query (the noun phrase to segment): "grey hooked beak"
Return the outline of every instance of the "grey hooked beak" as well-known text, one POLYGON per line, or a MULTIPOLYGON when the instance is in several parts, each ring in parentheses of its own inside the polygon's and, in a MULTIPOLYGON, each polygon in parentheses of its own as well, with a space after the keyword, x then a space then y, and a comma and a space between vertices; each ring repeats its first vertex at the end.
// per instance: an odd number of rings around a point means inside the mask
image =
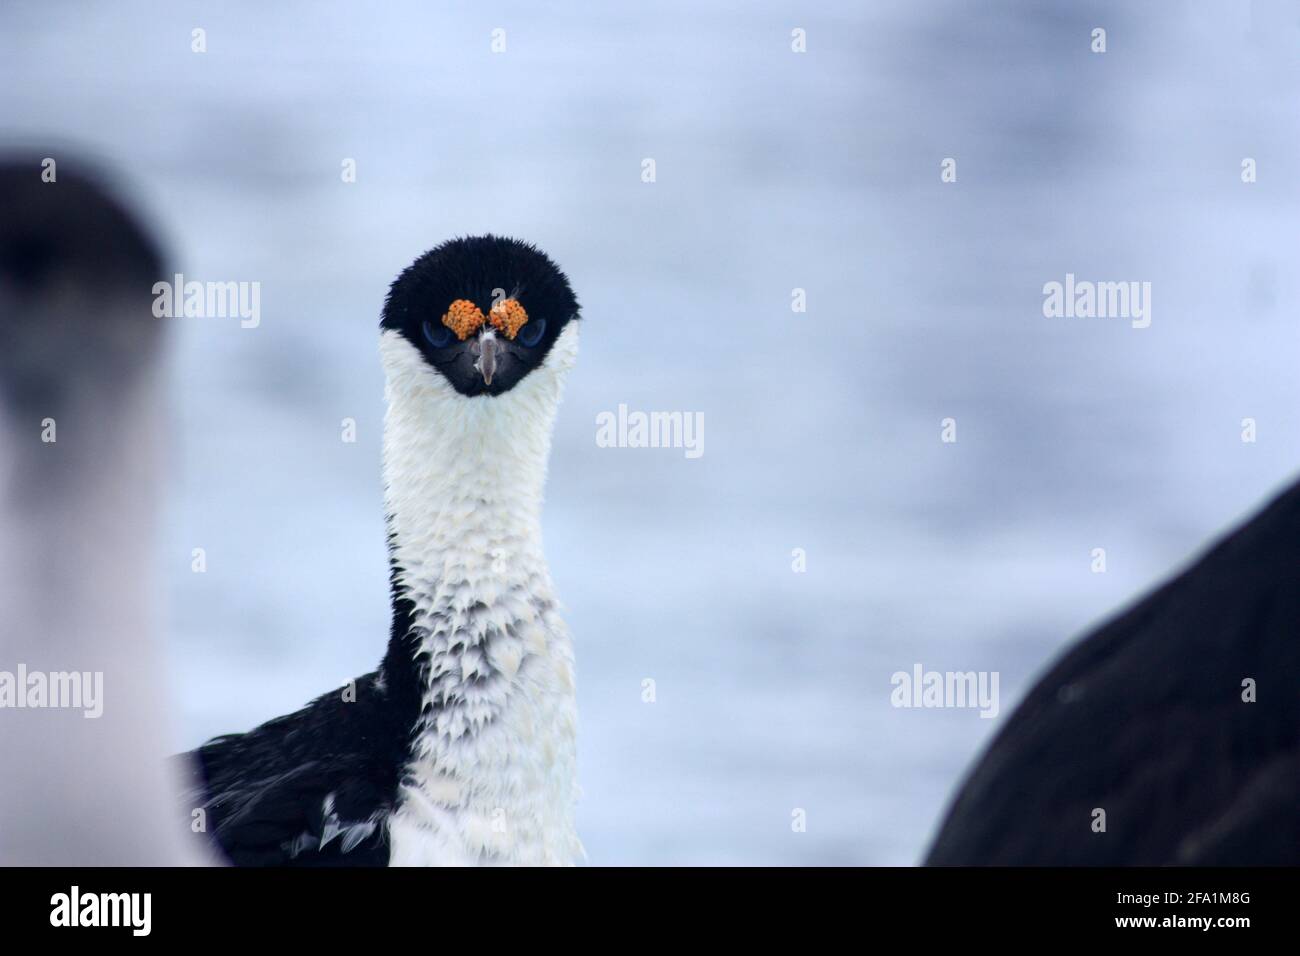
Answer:
POLYGON ((493 333, 489 332, 478 340, 479 357, 473 367, 482 374, 485 385, 490 386, 496 370, 498 343, 493 333))

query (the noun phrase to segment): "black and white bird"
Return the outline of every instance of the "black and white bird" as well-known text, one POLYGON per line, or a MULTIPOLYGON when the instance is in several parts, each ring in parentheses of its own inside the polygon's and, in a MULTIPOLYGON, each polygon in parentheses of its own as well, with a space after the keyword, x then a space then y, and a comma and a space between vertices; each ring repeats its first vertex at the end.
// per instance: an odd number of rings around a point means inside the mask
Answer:
POLYGON ((930 865, 1295 865, 1300 863, 1300 484, 1295 484, 1180 575, 1074 646, 1030 691, 962 785, 927 856, 930 865))
POLYGON ((393 282, 384 307, 379 346, 387 381, 383 465, 390 556, 392 623, 387 652, 377 670, 249 733, 218 737, 194 751, 195 798, 191 812, 230 860, 239 865, 360 865, 571 864, 583 855, 574 824, 576 711, 571 637, 560 617, 542 547, 540 515, 553 427, 566 376, 577 355, 579 305, 565 276, 547 256, 527 243, 492 235, 452 240, 421 256, 393 282))

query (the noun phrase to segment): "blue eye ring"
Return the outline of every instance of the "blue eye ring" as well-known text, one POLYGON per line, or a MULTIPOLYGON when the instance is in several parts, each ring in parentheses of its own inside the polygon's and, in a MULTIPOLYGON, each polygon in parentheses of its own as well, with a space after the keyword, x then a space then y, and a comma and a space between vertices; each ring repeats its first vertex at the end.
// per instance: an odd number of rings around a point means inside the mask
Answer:
POLYGON ((518 342, 525 347, 531 348, 537 346, 545 333, 546 323, 544 318, 538 317, 528 320, 519 330, 516 337, 518 342))
POLYGON ((449 347, 455 340, 455 333, 448 327, 441 323, 435 324, 430 320, 424 320, 423 325, 423 332, 426 339, 433 348, 441 349, 449 347))

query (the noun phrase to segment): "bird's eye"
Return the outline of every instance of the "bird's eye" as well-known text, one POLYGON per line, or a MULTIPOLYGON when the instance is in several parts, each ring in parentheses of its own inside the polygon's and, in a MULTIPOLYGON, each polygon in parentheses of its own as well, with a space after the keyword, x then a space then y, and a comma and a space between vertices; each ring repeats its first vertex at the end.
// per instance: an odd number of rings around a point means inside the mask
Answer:
POLYGON ((435 323, 426 319, 423 323, 423 331, 426 339, 433 348, 441 349, 450 346, 455 339, 455 334, 449 327, 440 323, 435 323))
POLYGON ((517 339, 524 347, 534 347, 539 343, 544 334, 546 325, 544 318, 537 317, 529 320, 518 330, 517 339))

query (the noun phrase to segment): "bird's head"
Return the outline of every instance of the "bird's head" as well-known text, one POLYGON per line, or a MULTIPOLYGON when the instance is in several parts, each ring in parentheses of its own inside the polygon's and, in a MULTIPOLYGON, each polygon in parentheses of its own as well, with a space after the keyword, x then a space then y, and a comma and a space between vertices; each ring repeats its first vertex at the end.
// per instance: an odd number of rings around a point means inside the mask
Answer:
POLYGON ((535 370, 546 366, 556 343, 578 317, 579 305, 563 272, 543 252, 523 241, 490 235, 450 240, 419 257, 395 279, 386 300, 381 326, 398 334, 419 352, 425 363, 463 397, 498 396, 511 390, 535 370))

